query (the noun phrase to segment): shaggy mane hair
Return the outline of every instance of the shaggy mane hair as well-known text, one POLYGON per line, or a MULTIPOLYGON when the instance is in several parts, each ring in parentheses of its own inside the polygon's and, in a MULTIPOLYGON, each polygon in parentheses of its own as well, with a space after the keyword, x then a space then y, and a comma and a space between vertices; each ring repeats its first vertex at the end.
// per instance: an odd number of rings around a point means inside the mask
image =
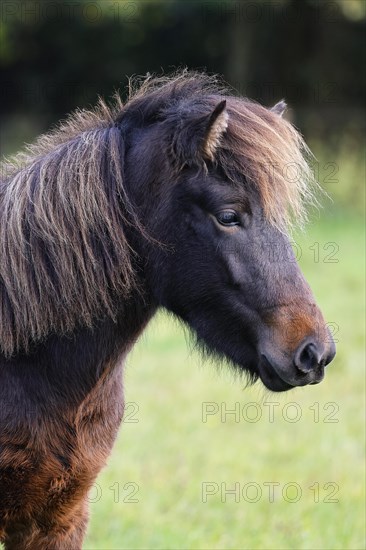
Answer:
POLYGON ((94 110, 78 110, 53 131, 40 137, 36 143, 1 165, 0 196, 0 349, 7 357, 21 350, 27 351, 31 341, 39 341, 52 332, 60 334, 72 332, 77 325, 92 326, 96 318, 105 316, 116 317, 117 297, 127 297, 136 284, 132 261, 133 253, 126 238, 125 229, 128 224, 145 233, 127 193, 124 178, 124 152, 123 126, 130 120, 141 126, 159 121, 180 102, 204 101, 214 108, 224 97, 227 101, 228 127, 216 152, 216 162, 235 186, 248 182, 258 189, 266 215, 272 223, 285 230, 293 216, 298 220, 304 219, 304 199, 310 199, 311 172, 306 161, 307 149, 301 137, 292 125, 273 112, 255 103, 229 94, 214 77, 185 71, 168 78, 147 78, 137 86, 131 82, 129 99, 124 106, 118 94, 110 107, 101 99, 94 110))

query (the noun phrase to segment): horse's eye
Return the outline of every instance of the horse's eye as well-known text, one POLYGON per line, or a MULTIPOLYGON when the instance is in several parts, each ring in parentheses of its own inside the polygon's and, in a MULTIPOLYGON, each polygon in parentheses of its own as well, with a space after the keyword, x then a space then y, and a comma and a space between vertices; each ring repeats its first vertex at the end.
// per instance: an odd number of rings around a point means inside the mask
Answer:
POLYGON ((238 215, 235 211, 231 210, 224 210, 222 211, 221 211, 216 214, 216 218, 219 223, 224 226, 233 226, 238 225, 240 224, 240 220, 238 215))

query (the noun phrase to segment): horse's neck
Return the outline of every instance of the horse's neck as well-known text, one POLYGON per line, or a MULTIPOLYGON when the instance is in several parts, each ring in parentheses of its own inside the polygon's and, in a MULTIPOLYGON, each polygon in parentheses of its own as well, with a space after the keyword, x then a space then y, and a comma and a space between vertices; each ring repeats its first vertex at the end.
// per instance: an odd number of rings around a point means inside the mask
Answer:
POLYGON ((69 373, 70 379, 75 372, 82 382, 80 389, 82 393, 95 385, 106 370, 114 371, 116 367, 121 366, 150 319, 154 313, 154 309, 137 300, 131 300, 128 305, 124 305, 116 321, 108 319, 100 322, 93 330, 83 329, 75 334, 71 346, 65 344, 64 340, 60 340, 60 356, 63 348, 68 357, 68 361, 63 361, 63 365, 69 373))
POLYGON ((106 319, 97 323, 93 329, 81 328, 66 336, 53 335, 26 355, 18 355, 9 360, 0 357, 0 377, 6 386, 9 382, 9 391, 13 391, 11 387, 14 374, 25 383, 15 389, 15 391, 25 389, 25 401, 47 404, 56 411, 65 408, 76 408, 106 375, 110 376, 114 373, 119 376, 118 368, 155 312, 155 308, 144 303, 142 299, 130 299, 129 304, 124 304, 116 321, 106 319))

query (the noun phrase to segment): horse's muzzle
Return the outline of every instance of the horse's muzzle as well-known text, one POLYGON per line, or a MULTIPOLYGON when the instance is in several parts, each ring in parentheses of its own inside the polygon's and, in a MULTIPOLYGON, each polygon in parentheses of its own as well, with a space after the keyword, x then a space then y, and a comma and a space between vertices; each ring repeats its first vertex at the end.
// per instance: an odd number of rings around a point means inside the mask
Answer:
POLYGON ((261 359, 259 363, 259 373, 262 381, 267 388, 273 391, 285 391, 294 387, 320 383, 324 377, 325 367, 334 359, 336 352, 335 343, 329 333, 329 342, 326 347, 314 338, 308 338, 303 341, 294 352, 292 360, 285 364, 287 361, 277 361, 267 352, 261 355, 261 359))

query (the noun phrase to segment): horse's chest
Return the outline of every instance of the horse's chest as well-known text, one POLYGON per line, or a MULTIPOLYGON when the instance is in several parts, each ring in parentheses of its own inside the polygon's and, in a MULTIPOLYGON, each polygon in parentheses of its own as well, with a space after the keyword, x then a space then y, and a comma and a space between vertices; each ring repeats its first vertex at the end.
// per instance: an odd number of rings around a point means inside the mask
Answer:
POLYGON ((0 493, 3 497, 0 503, 0 531, 9 527, 21 524, 52 522, 54 517, 71 517, 74 510, 78 508, 100 470, 104 465, 112 447, 122 418, 123 404, 121 373, 116 367, 106 368, 96 384, 77 407, 61 410, 58 414, 54 412, 41 422, 36 417, 33 422, 17 427, 17 433, 9 433, 7 437, 0 437, 0 493), (13 445, 16 440, 20 445, 13 445))

